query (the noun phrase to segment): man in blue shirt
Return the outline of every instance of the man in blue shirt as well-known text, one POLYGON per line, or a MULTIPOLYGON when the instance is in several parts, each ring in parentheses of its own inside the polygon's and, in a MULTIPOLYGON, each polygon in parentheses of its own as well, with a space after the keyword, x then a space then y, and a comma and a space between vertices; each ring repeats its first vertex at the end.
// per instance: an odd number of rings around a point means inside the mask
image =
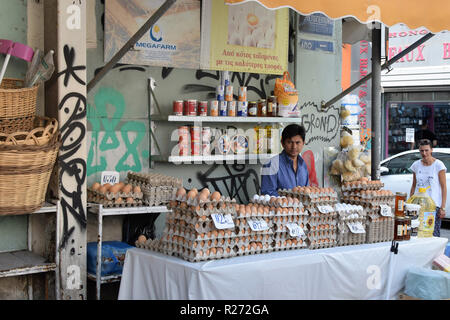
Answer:
POLYGON ((261 176, 261 195, 278 196, 278 189, 291 189, 297 186, 307 186, 309 183, 309 179, 307 166, 300 154, 303 148, 306 134, 304 127, 296 124, 291 124, 284 128, 281 140, 282 146, 284 150, 278 155, 274 157, 266 164, 262 167, 261 176))

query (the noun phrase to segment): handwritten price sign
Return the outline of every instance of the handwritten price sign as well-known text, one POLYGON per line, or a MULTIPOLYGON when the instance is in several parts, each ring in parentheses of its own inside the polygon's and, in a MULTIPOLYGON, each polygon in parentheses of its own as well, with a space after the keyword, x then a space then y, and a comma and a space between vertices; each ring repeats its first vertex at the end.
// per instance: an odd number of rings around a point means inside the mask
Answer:
POLYGON ((235 226, 234 222, 231 216, 231 214, 228 214, 224 216, 223 214, 211 214, 214 224, 217 229, 227 229, 234 228, 235 226))
POLYGON ((380 213, 382 216, 391 217, 392 215, 392 211, 390 206, 384 205, 380 205, 380 213))
POLYGON ((119 172, 113 171, 103 171, 101 175, 101 185, 108 183, 112 185, 113 185, 119 182, 120 175, 119 172))
POLYGON ((327 214, 331 212, 333 212, 333 208, 330 206, 317 206, 317 209, 323 214, 327 214))
POLYGON ((361 233, 365 233, 365 230, 363 226, 360 222, 354 223, 352 223, 348 222, 347 225, 352 233, 358 234, 361 233))
POLYGON ((289 223, 285 225, 289 230, 289 232, 290 236, 295 237, 301 237, 305 235, 305 234, 303 230, 298 224, 293 223, 289 223))
POLYGON ((247 222, 250 227, 252 231, 264 231, 269 229, 269 227, 267 223, 263 220, 247 220, 247 222))

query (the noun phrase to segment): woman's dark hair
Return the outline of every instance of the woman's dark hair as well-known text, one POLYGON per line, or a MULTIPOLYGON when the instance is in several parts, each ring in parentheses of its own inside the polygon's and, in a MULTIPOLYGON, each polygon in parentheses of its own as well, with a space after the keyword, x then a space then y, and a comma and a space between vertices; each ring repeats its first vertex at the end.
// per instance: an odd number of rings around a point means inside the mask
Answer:
POLYGON ((422 146, 424 146, 429 145, 431 149, 432 147, 432 142, 428 139, 421 139, 419 142, 419 147, 422 146))
POLYGON ((302 137, 303 142, 305 142, 305 137, 306 133, 305 128, 301 125, 294 124, 290 124, 283 129, 282 134, 282 142, 283 142, 287 139, 291 138, 298 135, 302 137))

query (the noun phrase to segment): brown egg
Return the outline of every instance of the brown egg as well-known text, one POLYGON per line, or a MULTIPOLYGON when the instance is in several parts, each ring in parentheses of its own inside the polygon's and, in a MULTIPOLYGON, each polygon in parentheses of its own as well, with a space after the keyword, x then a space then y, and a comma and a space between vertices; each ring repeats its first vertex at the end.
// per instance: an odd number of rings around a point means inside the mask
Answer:
POLYGON ((146 242, 147 241, 147 237, 146 239, 145 235, 140 235, 138 238, 138 243, 142 244, 146 242))
POLYGON ((122 204, 123 203, 123 199, 119 197, 119 199, 118 197, 115 201, 115 204, 122 204))
POLYGON ((109 192, 113 193, 115 194, 119 192, 121 188, 121 186, 117 184, 114 185, 109 188, 109 192))
POLYGON ((210 194, 210 192, 208 188, 204 188, 200 193, 202 194, 206 194, 207 196, 208 198, 210 194))
POLYGON ((141 193, 141 189, 140 186, 136 186, 133 188, 133 192, 136 193, 141 193))
POLYGON ((132 191, 133 187, 131 184, 129 184, 125 185, 122 189, 122 192, 126 194, 130 193, 132 191))
POLYGON ((101 187, 100 183, 96 182, 92 185, 91 189, 95 191, 96 191, 101 187))
POLYGON ((127 199, 126 197, 126 203, 130 204, 134 203, 134 199, 132 197, 128 197, 127 199))
POLYGON ((107 183, 102 186, 105 187, 108 192, 109 188, 110 190, 111 184, 107 183))
POLYGON ((190 190, 187 194, 187 198, 190 199, 194 199, 196 196, 197 195, 195 191, 194 190, 190 190))
POLYGON ((218 191, 214 191, 211 195, 211 197, 210 197, 212 201, 219 201, 221 197, 221 195, 218 191))
POLYGON ((176 193, 176 197, 178 198, 179 197, 184 197, 182 196, 186 195, 186 191, 182 186, 180 189, 179 187, 176 193))
POLYGON ((98 190, 98 192, 103 194, 107 192, 107 188, 105 186, 101 186, 98 190))
POLYGON ((198 193, 198 200, 202 202, 203 202, 207 201, 208 197, 208 195, 204 193, 200 193, 199 195, 198 193))

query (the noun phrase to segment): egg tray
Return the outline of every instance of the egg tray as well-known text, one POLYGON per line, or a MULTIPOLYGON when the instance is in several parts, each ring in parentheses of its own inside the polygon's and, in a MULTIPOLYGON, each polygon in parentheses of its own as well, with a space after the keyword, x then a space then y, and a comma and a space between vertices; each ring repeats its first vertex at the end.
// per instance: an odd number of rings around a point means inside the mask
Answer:
POLYGON ((234 238, 220 238, 204 240, 188 240, 182 237, 172 236, 164 236, 162 239, 163 242, 168 244, 177 245, 182 247, 186 249, 194 250, 194 251, 210 249, 214 247, 221 247, 223 248, 228 247, 232 247, 237 244, 238 240, 237 242, 234 238))
POLYGON ((151 174, 132 172, 128 172, 126 177, 130 180, 134 180, 146 184, 150 186, 171 186, 177 188, 181 188, 183 183, 182 179, 164 175, 160 174, 151 174))
POLYGON ((325 217, 336 218, 338 215, 336 211, 329 212, 327 213, 323 213, 318 210, 317 207, 313 206, 309 206, 311 207, 307 207, 307 209, 309 213, 309 217, 313 218, 320 217, 325 217))
POLYGON ((304 241, 308 238, 306 234, 302 236, 298 237, 291 236, 289 232, 290 231, 286 231, 278 230, 280 231, 276 231, 272 237, 272 240, 276 242, 280 241, 289 240, 300 240, 304 241))
POLYGON ((376 184, 359 183, 355 183, 356 181, 354 182, 348 183, 343 183, 341 187, 342 192, 343 191, 347 191, 366 190, 379 190, 383 188, 384 187, 384 183, 380 182, 376 184), (350 184, 353 183, 353 185, 350 184))
POLYGON ((307 237, 310 241, 312 240, 331 239, 336 240, 337 234, 338 233, 337 228, 331 229, 330 227, 329 229, 325 229, 313 231, 311 230, 307 233, 307 237))
POLYGON ((269 244, 268 247, 264 247, 261 249, 257 247, 256 249, 252 247, 248 248, 248 246, 247 246, 244 248, 238 248, 238 250, 236 254, 238 256, 243 256, 260 254, 265 253, 269 253, 273 251, 273 249, 269 244))
POLYGON ((355 234, 349 231, 338 235, 337 242, 337 246, 360 245, 366 243, 366 233, 355 234))
POLYGON ((295 244, 289 245, 290 244, 282 245, 272 245, 273 251, 281 251, 294 250, 305 249, 309 246, 308 245, 306 241, 304 241, 300 244, 293 245, 295 244))
POLYGON ((377 219, 369 219, 366 223, 366 243, 373 243, 391 241, 394 239, 394 218, 382 217, 377 219))
POLYGON ((196 250, 187 249, 181 246, 172 244, 163 243, 161 250, 161 252, 167 255, 174 256, 178 257, 191 262, 197 262, 216 259, 221 259, 228 258, 236 256, 235 251, 231 248, 225 248, 223 253, 217 253, 217 248, 215 255, 211 249, 207 249, 209 254, 200 249, 196 250), (229 252, 226 250, 229 249, 229 252))
POLYGON ((268 243, 272 241, 272 235, 270 234, 252 234, 254 235, 243 236, 239 237, 239 236, 234 239, 236 245, 248 244, 250 242, 257 242, 268 243))
POLYGON ((95 203, 103 205, 104 208, 118 208, 135 207, 139 207, 143 206, 143 204, 141 200, 133 200, 133 202, 131 203, 129 203, 124 200, 124 202, 120 203, 116 203, 113 201, 109 201, 105 199, 91 199, 93 200, 89 200, 89 202, 95 203))
MULTIPOLYGON (((294 198, 288 199, 289 198, 283 197, 288 200, 288 202, 282 202, 276 201, 271 203, 270 201, 262 200, 256 201, 253 199, 250 200, 251 203, 266 206, 273 208, 302 208, 303 204, 299 201, 295 201, 294 198)), ((278 197, 276 198, 282 200, 284 198, 282 197, 278 197)))
POLYGON ((234 221, 235 217, 235 214, 232 209, 231 209, 224 211, 204 211, 206 212, 201 211, 202 209, 199 211, 194 212, 190 211, 184 212, 182 210, 176 209, 172 209, 176 212, 174 212, 167 216, 168 219, 175 219, 182 220, 188 223, 194 224, 199 223, 201 223, 205 221, 212 221, 211 215, 214 214, 221 214, 226 215, 230 214, 232 217, 234 221))
POLYGON ((235 219, 234 220, 235 226, 238 227, 243 225, 248 226, 247 220, 250 220, 265 221, 268 225, 270 229, 273 225, 273 221, 269 217, 261 216, 253 216, 251 217, 238 217, 235 219))
POLYGON ((108 200, 112 200, 120 198, 130 198, 137 199, 141 200, 143 197, 143 193, 141 192, 137 193, 133 192, 125 193, 121 192, 113 193, 111 192, 101 193, 97 190, 95 191, 90 188, 88 190, 88 196, 90 192, 93 197, 102 197, 108 200))
POLYGON ((336 247, 337 243, 337 240, 321 239, 317 241, 314 240, 310 241, 309 242, 308 248, 312 250, 328 248, 336 247))
POLYGON ((395 195, 384 195, 378 194, 372 195, 374 194, 368 194, 357 192, 344 192, 342 195, 342 197, 350 198, 351 197, 357 197, 358 199, 367 200, 382 200, 389 201, 393 199, 395 199, 395 195))
POLYGON ((337 221, 336 217, 338 216, 336 215, 332 216, 328 216, 320 215, 319 216, 315 215, 316 216, 310 216, 307 222, 310 226, 315 226, 325 224, 333 224, 335 225, 337 221))
POLYGON ((294 192, 291 190, 283 189, 279 189, 277 194, 284 196, 289 196, 297 198, 297 199, 302 198, 314 199, 326 197, 331 198, 330 200, 335 199, 337 200, 338 196, 337 192, 336 191, 332 192, 322 192, 324 191, 314 193, 294 192))
POLYGON ((161 241, 158 239, 148 239, 144 242, 139 242, 137 239, 135 242, 135 246, 138 248, 156 251, 159 251, 159 248, 161 244, 161 241))
POLYGON ((377 197, 370 199, 365 199, 357 197, 348 197, 342 196, 341 201, 349 204, 356 205, 363 205, 361 206, 370 205, 376 205, 385 204, 391 206, 393 206, 395 201, 395 196, 389 196, 385 199, 386 198, 377 197))
POLYGON ((241 227, 236 227, 236 231, 235 232, 238 237, 247 236, 252 236, 256 234, 268 235, 272 235, 274 233, 272 229, 270 228, 266 230, 260 231, 254 231, 249 227, 239 228, 241 227))
POLYGON ((193 198, 187 198, 187 195, 183 195, 185 196, 180 196, 172 198, 171 200, 182 202, 186 202, 187 205, 195 207, 200 206, 201 208, 211 204, 213 206, 219 206, 223 204, 228 205, 237 203, 236 202, 236 200, 229 197, 223 197, 223 196, 218 200, 210 200, 210 199, 203 201, 205 200, 199 200, 197 197, 193 198))
POLYGON ((291 215, 300 216, 306 216, 309 214, 307 210, 306 209, 302 207, 303 208, 277 208, 273 211, 272 211, 274 214, 274 216, 293 216, 291 215))
POLYGON ((236 231, 231 229, 221 230, 217 230, 200 233, 196 231, 189 227, 174 226, 166 226, 164 230, 166 231, 165 235, 171 237, 175 236, 184 238, 188 241, 198 241, 207 240, 220 239, 225 238, 223 239, 233 238, 237 236, 236 231))
POLYGON ((288 223, 301 223, 305 224, 309 221, 309 217, 307 216, 297 216, 294 215, 290 216, 276 216, 272 218, 274 225, 278 225, 288 223))
POLYGON ((159 199, 149 200, 144 198, 143 203, 147 206, 153 207, 154 206, 164 206, 168 204, 168 201, 161 200, 159 199))
POLYGON ((234 207, 217 208, 215 207, 212 209, 207 209, 199 208, 201 209, 185 208, 180 208, 177 210, 177 214, 181 217, 185 216, 186 218, 191 217, 210 217, 212 213, 213 214, 222 214, 224 215, 231 214, 233 218, 237 216, 236 211, 234 207))

